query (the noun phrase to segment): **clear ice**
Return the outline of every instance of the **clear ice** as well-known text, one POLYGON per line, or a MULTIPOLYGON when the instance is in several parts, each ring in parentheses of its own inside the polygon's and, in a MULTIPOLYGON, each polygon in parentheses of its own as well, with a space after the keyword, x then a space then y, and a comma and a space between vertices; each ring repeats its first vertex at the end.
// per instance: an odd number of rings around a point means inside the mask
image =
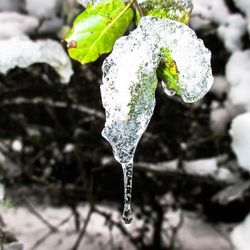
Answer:
POLYGON ((101 87, 102 102, 106 113, 106 121, 105 126, 102 132, 103 137, 108 140, 112 147, 115 159, 122 165, 124 176, 124 204, 123 221, 128 224, 132 221, 131 201, 132 189, 133 159, 138 142, 146 129, 154 111, 155 103, 155 91, 158 82, 156 70, 163 55, 161 49, 168 49, 177 66, 179 75, 179 86, 182 99, 188 103, 194 102, 204 96, 210 88, 213 82, 210 63, 210 52, 205 47, 203 43, 189 27, 179 22, 166 19, 159 19, 147 16, 142 18, 137 29, 131 32, 129 36, 123 37, 116 41, 113 51, 105 60, 102 67, 103 73, 103 83, 101 87))

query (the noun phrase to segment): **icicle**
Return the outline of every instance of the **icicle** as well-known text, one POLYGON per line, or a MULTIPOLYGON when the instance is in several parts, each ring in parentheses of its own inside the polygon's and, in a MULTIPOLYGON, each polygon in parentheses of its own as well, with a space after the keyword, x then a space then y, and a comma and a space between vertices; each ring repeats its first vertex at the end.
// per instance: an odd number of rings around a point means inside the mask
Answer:
POLYGON ((106 122, 102 134, 110 143, 112 146, 115 159, 122 165, 124 173, 124 193, 125 199, 123 218, 125 223, 130 223, 132 219, 131 203, 132 183, 132 163, 137 145, 142 135, 146 129, 152 116, 155 105, 155 90, 158 82, 156 71, 162 56, 161 49, 167 49, 177 66, 178 70, 178 87, 180 91, 180 95, 185 102, 194 102, 204 96, 210 88, 213 82, 210 63, 210 52, 204 46, 203 42, 195 36, 195 32, 182 23, 166 19, 159 19, 151 17, 143 17, 138 27, 135 31, 131 32, 129 36, 118 39, 110 56, 105 59, 103 66, 103 83, 101 87, 102 102, 106 112, 106 122))

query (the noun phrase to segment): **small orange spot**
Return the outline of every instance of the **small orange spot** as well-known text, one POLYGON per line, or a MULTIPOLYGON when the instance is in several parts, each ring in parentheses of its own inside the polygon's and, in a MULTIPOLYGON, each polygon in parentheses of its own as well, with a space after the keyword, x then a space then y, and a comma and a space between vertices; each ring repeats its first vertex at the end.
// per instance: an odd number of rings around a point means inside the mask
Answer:
POLYGON ((77 41, 73 40, 71 41, 67 44, 68 49, 69 48, 77 48, 77 41))

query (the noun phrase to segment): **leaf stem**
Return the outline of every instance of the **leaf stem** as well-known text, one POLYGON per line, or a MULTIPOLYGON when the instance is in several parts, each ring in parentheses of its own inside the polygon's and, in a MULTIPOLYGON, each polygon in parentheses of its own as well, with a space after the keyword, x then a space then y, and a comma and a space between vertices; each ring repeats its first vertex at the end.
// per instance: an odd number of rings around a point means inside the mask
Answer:
POLYGON ((124 10, 117 16, 113 22, 114 23, 129 9, 132 5, 132 4, 136 2, 136 0, 130 0, 130 1, 126 6, 124 10))
POLYGON ((140 5, 137 0, 134 1, 134 2, 137 9, 141 17, 145 16, 143 11, 140 5))

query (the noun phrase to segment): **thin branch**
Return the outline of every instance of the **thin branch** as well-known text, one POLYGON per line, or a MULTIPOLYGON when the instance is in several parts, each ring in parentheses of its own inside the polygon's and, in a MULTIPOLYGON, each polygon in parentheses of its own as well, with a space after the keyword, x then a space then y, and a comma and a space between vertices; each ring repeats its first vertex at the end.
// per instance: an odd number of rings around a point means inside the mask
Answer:
MULTIPOLYGON (((202 159, 194 161, 184 161, 177 159, 170 161, 156 163, 142 162, 134 162, 135 171, 149 172, 159 176, 168 175, 181 175, 193 177, 198 177, 199 179, 212 180, 219 184, 224 184, 228 185, 236 183, 240 180, 238 176, 228 168, 218 166, 225 160, 225 156, 219 156, 215 158, 206 159, 202 159), (200 166, 196 166, 198 161, 200 166), (208 167, 208 164, 211 164, 211 167, 208 167), (181 165, 183 167, 178 167, 181 165)), ((112 157, 108 157, 103 160, 102 167, 106 167, 111 165, 118 164, 112 157)))
POLYGON ((89 115, 94 116, 100 119, 104 119, 105 117, 105 115, 101 112, 91 108, 85 106, 80 104, 70 104, 63 102, 58 101, 54 101, 50 98, 43 98, 41 97, 29 98, 18 97, 10 100, 3 100, 0 104, 0 106, 22 105, 46 105, 55 108, 69 108, 79 112, 84 113, 89 115))
POLYGON ((82 228, 74 245, 71 249, 72 250, 77 250, 79 247, 82 240, 84 236, 88 225, 92 214, 93 213, 93 209, 94 208, 90 207, 86 218, 84 224, 82 228))
MULTIPOLYGON (((30 249, 34 250, 38 247, 50 237, 51 235, 57 233, 53 231, 50 231, 47 233, 35 242, 31 248, 30 249)), ((57 225, 57 228, 59 228, 69 221, 72 216, 72 214, 69 215, 71 216, 69 216, 62 221, 57 225)))
POLYGON ((49 231, 56 232, 58 231, 57 227, 54 226, 49 223, 51 222, 49 222, 41 215, 40 214, 29 201, 25 198, 23 198, 23 200, 32 214, 34 215, 44 224, 51 230, 49 231))
POLYGON ((108 220, 109 224, 110 222, 112 226, 116 226, 123 234, 124 235, 128 238, 133 245, 137 245, 138 244, 137 239, 132 237, 122 224, 119 222, 117 222, 111 219, 111 215, 107 213, 96 208, 94 208, 93 212, 94 212, 102 216, 107 220, 108 220))
POLYGON ((144 13, 140 5, 137 0, 135 0, 135 5, 141 17, 145 16, 144 15, 144 13))

